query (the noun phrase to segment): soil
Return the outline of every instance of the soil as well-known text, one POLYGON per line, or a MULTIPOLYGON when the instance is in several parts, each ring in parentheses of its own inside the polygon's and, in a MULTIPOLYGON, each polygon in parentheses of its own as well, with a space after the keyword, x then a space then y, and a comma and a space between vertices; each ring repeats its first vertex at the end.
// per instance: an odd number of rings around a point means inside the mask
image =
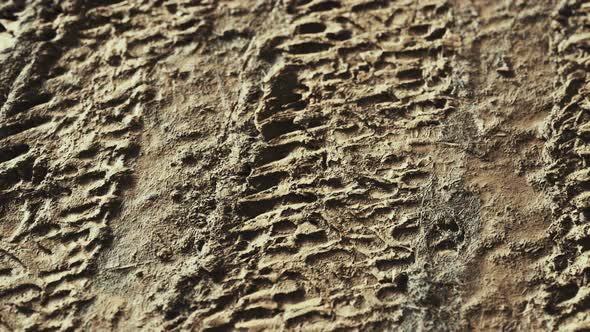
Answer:
POLYGON ((260 330, 343 331, 586 331, 590 327, 590 3, 576 0, 250 0, 3 0, 0 4, 0 331, 256 331, 260 330))

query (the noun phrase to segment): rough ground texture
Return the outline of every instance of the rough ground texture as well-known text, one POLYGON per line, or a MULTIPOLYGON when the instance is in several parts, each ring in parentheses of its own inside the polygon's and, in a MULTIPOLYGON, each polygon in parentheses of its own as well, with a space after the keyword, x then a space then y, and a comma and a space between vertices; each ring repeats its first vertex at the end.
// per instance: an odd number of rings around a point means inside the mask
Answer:
POLYGON ((582 331, 590 328, 590 4, 582 1, 382 0, 3 0, 0 4, 0 331, 321 330, 427 330, 582 331))

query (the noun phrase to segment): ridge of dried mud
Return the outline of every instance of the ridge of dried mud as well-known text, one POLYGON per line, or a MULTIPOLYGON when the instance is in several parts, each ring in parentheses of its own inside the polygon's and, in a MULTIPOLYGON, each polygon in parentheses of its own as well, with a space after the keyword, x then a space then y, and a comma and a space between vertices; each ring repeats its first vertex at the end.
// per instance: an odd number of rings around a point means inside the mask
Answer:
POLYGON ((7 0, 0 5, 0 331, 141 330, 429 330, 547 330, 580 331, 590 329, 589 247, 590 239, 590 75, 590 4, 582 1, 308 0, 207 1, 189 0, 7 0))

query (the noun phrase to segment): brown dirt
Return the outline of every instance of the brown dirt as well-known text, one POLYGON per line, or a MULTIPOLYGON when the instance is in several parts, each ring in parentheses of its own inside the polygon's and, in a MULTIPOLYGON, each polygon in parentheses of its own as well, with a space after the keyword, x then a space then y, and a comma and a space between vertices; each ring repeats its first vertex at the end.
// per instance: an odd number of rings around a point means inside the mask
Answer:
POLYGON ((0 331, 268 330, 537 331, 541 330, 582 331, 590 329, 590 44, 590 4, 582 1, 382 0, 4 0, 0 6, 0 331))

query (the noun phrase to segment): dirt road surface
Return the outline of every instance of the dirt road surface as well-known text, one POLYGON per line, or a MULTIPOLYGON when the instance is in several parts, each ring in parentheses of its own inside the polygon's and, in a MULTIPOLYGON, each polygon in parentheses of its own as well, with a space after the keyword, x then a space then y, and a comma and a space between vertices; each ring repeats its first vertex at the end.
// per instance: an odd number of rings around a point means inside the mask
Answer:
POLYGON ((590 4, 583 1, 501 0, 5 0, 0 2, 0 331, 172 331, 588 331, 590 325, 590 4))

